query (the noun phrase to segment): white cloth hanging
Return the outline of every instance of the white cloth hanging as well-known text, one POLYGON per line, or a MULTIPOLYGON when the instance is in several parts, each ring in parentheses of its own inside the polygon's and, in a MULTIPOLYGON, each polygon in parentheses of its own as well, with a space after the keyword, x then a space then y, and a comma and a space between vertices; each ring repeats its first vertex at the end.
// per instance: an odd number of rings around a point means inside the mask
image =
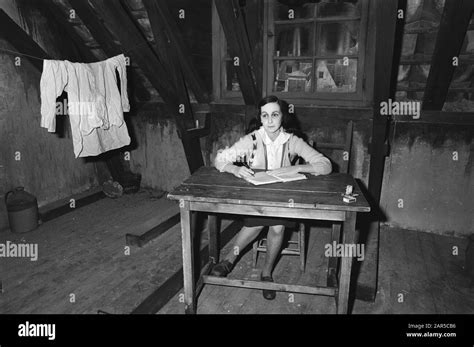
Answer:
POLYGON ((68 61, 44 60, 40 84, 41 104, 41 127, 47 128, 49 132, 56 132, 56 99, 65 90, 68 94, 68 113, 70 120, 74 151, 76 157, 94 156, 130 144, 130 139, 126 125, 124 121, 123 112, 128 112, 130 108, 127 92, 126 59, 122 54, 103 61, 89 64, 73 63, 68 61), (118 88, 116 70, 120 79, 120 92, 118 88))

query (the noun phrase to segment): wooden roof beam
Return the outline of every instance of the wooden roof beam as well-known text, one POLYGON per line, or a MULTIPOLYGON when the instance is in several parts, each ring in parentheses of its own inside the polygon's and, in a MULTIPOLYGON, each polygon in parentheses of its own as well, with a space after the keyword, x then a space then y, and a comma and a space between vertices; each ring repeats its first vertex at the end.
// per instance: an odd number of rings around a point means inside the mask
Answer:
POLYGON ((43 62, 42 59, 51 59, 50 55, 43 50, 33 39, 30 35, 23 30, 18 24, 9 17, 7 13, 0 9, 0 36, 10 43, 17 51, 25 54, 24 56, 42 73, 43 62), (38 57, 40 59, 32 58, 33 57, 38 57))
POLYGON ((89 5, 88 7, 87 1, 81 0, 69 0, 69 3, 79 16, 82 22, 87 28, 91 34, 101 47, 107 55, 112 56, 118 55, 122 53, 122 49, 114 43, 114 38, 105 26, 103 22, 99 19, 93 10, 89 5))
MULTIPOLYGON (((87 28, 95 40, 108 57, 112 57, 122 53, 122 49, 114 41, 115 39, 105 26, 103 22, 99 20, 99 19, 91 7, 83 0, 69 0, 70 4, 79 16, 82 22, 87 28)), ((151 96, 148 90, 144 85, 143 80, 135 73, 130 80, 133 89, 137 98, 143 101, 150 100, 151 96)))
MULTIPOLYGON (((157 90, 164 101, 167 108, 176 121, 178 134, 182 140, 185 153, 190 171, 193 172, 198 168, 203 165, 203 161, 198 138, 192 138, 187 135, 187 129, 194 128, 194 120, 184 116, 189 115, 189 113, 184 114, 180 113, 181 106, 180 97, 177 95, 169 77, 169 72, 163 65, 142 33, 121 2, 115 2, 104 0, 94 1, 94 6, 104 19, 107 25, 119 40, 123 48, 131 58, 143 71, 153 86, 157 90)), ((96 12, 92 9, 90 15, 97 16, 96 12)), ((91 7, 88 0, 86 6, 91 7)))
POLYGON ((174 84, 175 92, 180 100, 180 103, 185 105, 184 113, 187 119, 194 119, 191 103, 187 87, 185 83, 185 74, 183 70, 184 66, 180 62, 178 47, 173 41, 175 39, 166 24, 162 8, 152 1, 144 1, 153 35, 156 43, 155 53, 166 67, 168 71, 173 72, 170 77, 174 77, 174 84))
MULTIPOLYGON (((84 18, 85 23, 92 23, 92 17, 95 24, 103 22, 98 16, 98 12, 100 13, 107 25, 119 40, 122 46, 122 50, 120 52, 130 56, 133 61, 141 68, 153 86, 159 93, 172 113, 176 113, 178 109, 178 105, 173 88, 170 88, 167 73, 142 34, 128 15, 120 2, 104 1, 94 1, 94 7, 97 8, 97 13, 92 7, 88 1, 74 0, 69 1, 78 14, 80 18, 84 18)), ((106 25, 93 28, 94 34, 101 30, 106 30, 106 25)), ((111 47, 111 51, 116 52, 115 48, 111 47)))
MULTIPOLYGON (((158 58, 165 69, 169 71, 174 71, 170 68, 172 68, 172 59, 170 53, 170 48, 167 35, 165 35, 162 21, 158 16, 158 15, 150 10, 148 14, 148 17, 153 34, 154 40, 154 44, 149 44, 152 48, 154 53, 158 58)), ((127 1, 123 1, 122 4, 137 27, 140 28, 140 24, 137 17, 136 18, 135 13, 127 1)), ((175 94, 178 95, 177 80, 177 76, 173 73, 169 73, 167 76, 172 84, 173 89, 175 94)), ((153 11, 155 8, 153 5, 153 11)))
POLYGON ((233 57, 238 57, 239 64, 236 68, 241 91, 246 105, 251 105, 255 106, 260 98, 262 90, 258 90, 254 72, 254 65, 249 40, 247 35, 246 24, 244 19, 241 13, 238 0, 215 0, 215 4, 226 38, 231 53, 233 57))
MULTIPOLYGON (((66 19, 67 14, 63 13, 61 9, 57 5, 50 1, 40 1, 41 7, 46 10, 59 25, 65 30, 67 34, 71 39, 75 46, 79 52, 80 57, 87 63, 96 62, 97 58, 90 50, 85 44, 82 39, 72 26, 66 19)), ((66 59, 71 59, 71 56, 66 59)))
MULTIPOLYGON (((160 9, 152 4, 148 4, 149 13, 148 14, 153 34, 157 47, 150 46, 154 53, 159 59, 162 65, 168 72, 168 78, 172 79, 172 84, 170 87, 173 89, 177 99, 177 103, 184 106, 184 108, 180 107, 180 113, 174 113, 177 122, 184 122, 184 127, 179 133, 183 146, 191 174, 200 167, 204 165, 199 138, 193 135, 198 135, 201 133, 191 132, 187 130, 194 128, 194 117, 188 92, 184 79, 184 75, 180 63, 176 46, 172 44, 172 37, 165 25, 159 13, 160 9)), ((138 29, 139 24, 133 15, 132 10, 125 2, 123 8, 127 11, 130 18, 135 24, 138 29)), ((207 134, 204 131, 203 135, 207 134)))
POLYGON ((432 58, 430 71, 427 80, 422 109, 425 110, 442 110, 454 72, 455 66, 453 62, 455 58, 459 59, 459 56, 472 14, 474 3, 472 0, 446 0, 441 20, 434 50, 432 58))
POLYGON ((172 20, 172 16, 168 8, 164 2, 152 0, 143 0, 144 5, 148 14, 155 40, 160 36, 166 35, 169 44, 175 52, 179 61, 181 68, 188 83, 196 98, 199 103, 209 103, 210 99, 203 82, 190 58, 191 54, 185 45, 184 40, 175 21, 172 20))
MULTIPOLYGON (((142 34, 143 38, 149 44, 148 46, 150 50, 158 60, 161 67, 166 73, 165 75, 168 83, 168 87, 172 92, 174 98, 174 102, 178 105, 184 104, 185 108, 180 107, 179 117, 180 121, 184 123, 185 129, 194 128, 194 120, 190 103, 184 83, 178 61, 174 51, 167 42, 167 39, 155 32, 154 33, 157 37, 156 41, 159 47, 157 48, 150 44, 142 34)), ((140 29, 140 25, 133 15, 132 10, 125 2, 122 2, 122 8, 137 31, 141 33, 140 29)), ((154 30, 161 30, 155 27, 154 30)))

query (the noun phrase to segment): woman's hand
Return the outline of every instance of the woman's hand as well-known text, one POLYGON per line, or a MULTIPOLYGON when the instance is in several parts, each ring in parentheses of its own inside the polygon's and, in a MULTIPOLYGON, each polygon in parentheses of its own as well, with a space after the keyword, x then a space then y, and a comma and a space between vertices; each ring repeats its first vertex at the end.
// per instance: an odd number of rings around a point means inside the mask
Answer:
POLYGON ((224 171, 227 172, 231 173, 235 176, 239 178, 242 178, 254 176, 254 171, 247 167, 243 166, 238 166, 231 164, 229 164, 224 167, 224 171))
POLYGON ((236 166, 232 173, 237 177, 239 178, 243 178, 250 177, 254 176, 254 171, 244 166, 238 167, 236 166))
POLYGON ((274 174, 278 175, 283 174, 296 174, 300 172, 300 166, 298 165, 294 165, 296 166, 290 166, 284 167, 277 169, 269 171, 270 174, 274 174))

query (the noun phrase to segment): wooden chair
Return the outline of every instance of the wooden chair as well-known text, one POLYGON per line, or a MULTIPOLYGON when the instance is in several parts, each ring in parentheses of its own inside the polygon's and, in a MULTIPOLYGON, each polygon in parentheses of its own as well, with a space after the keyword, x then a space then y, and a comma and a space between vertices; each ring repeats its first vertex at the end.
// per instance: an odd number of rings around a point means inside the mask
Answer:
MULTIPOLYGON (((305 257, 306 256, 305 249, 305 225, 302 223, 298 223, 298 236, 297 240, 288 240, 289 245, 281 251, 281 255, 296 255, 300 256, 300 270, 304 273, 306 260, 305 257)), ((256 267, 259 252, 264 252, 265 254, 267 250, 266 245, 266 238, 261 238, 254 242, 253 247, 253 266, 256 267)))
MULTIPOLYGON (((352 144, 353 130, 353 122, 349 121, 346 128, 344 143, 319 143, 314 141, 310 141, 310 144, 319 151, 330 150, 342 151, 343 155, 342 165, 340 166, 338 171, 342 173, 349 173, 350 157, 352 144)), ((306 227, 304 222, 300 222, 298 225, 298 236, 296 241, 291 239, 288 241, 289 245, 281 251, 281 255, 296 255, 300 256, 300 270, 304 273, 306 260, 306 247, 305 243, 306 237, 306 227)), ((327 286, 336 286, 337 282, 337 270, 338 262, 338 258, 330 257, 328 267, 327 286)), ((261 238, 253 243, 253 266, 256 267, 259 252, 266 252, 266 238, 261 238)), ((342 223, 338 222, 334 222, 332 226, 331 239, 331 244, 333 241, 340 242, 340 232, 342 223)), ((300 163, 302 163, 302 159, 300 157, 300 163)))

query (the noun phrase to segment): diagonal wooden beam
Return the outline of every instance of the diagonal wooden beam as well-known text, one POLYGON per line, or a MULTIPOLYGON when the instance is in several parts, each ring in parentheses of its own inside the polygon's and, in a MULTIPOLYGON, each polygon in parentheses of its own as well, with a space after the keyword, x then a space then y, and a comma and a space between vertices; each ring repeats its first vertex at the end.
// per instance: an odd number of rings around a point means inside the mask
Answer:
POLYGON ((470 0, 446 0, 441 20, 431 63, 431 66, 426 85, 422 108, 425 110, 441 110, 447 97, 448 91, 454 72, 453 58, 458 57, 458 59, 474 8, 474 1, 470 0))
POLYGON ((0 9, 0 36, 10 43, 17 51, 25 54, 24 56, 42 73, 43 61, 42 59, 51 59, 50 55, 43 50, 33 39, 30 35, 23 30, 18 24, 9 17, 7 13, 0 9), (39 59, 33 58, 38 57, 39 59))
POLYGON ((198 73, 194 65, 190 59, 191 55, 184 42, 184 40, 176 23, 172 18, 172 16, 165 2, 154 0, 143 0, 144 5, 148 14, 151 26, 153 30, 155 38, 159 32, 167 36, 168 42, 173 48, 183 71, 184 75, 192 90, 196 99, 200 103, 208 103, 210 99, 203 82, 198 73))
MULTIPOLYGON (((163 66, 166 70, 171 71, 172 63, 172 59, 170 52, 170 47, 168 35, 165 33, 163 23, 160 18, 156 10, 155 6, 152 6, 148 12, 148 17, 154 38, 154 44, 151 46, 155 55, 157 56, 163 66)), ((141 27, 132 9, 127 1, 123 1, 122 3, 124 7, 127 11, 129 16, 134 22, 137 27, 141 27)), ((171 72, 168 76, 170 82, 172 82, 172 88, 176 94, 178 90, 177 83, 177 75, 171 72)))
POLYGON ((66 16, 62 15, 60 19, 57 18, 57 13, 52 13, 49 5, 52 5, 51 1, 44 0, 34 1, 32 5, 47 21, 50 26, 50 29, 57 34, 56 47, 60 54, 55 59, 61 60, 66 59, 72 61, 77 61, 84 62, 95 61, 89 49, 83 45, 84 44, 77 33, 74 37, 69 30, 65 30, 64 26, 64 22, 66 22, 66 16))
POLYGON ((163 14, 160 7, 153 1, 144 1, 145 7, 147 11, 150 24, 156 45, 156 49, 153 50, 168 71, 172 72, 175 92, 179 97, 181 103, 185 105, 184 112, 186 119, 194 119, 188 91, 185 83, 184 76, 185 76, 184 69, 180 61, 177 45, 173 42, 172 33, 170 33, 163 17, 163 14))
POLYGON ((61 9, 55 3, 50 1, 43 0, 38 2, 41 4, 41 9, 47 11, 56 22, 60 25, 63 30, 65 30, 68 36, 73 42, 78 50, 80 55, 85 63, 97 62, 97 58, 84 43, 82 39, 79 35, 73 28, 66 18, 67 14, 63 13, 61 9))
POLYGON ((77 13, 79 17, 83 23, 88 29, 94 38, 96 40, 107 55, 114 56, 122 53, 122 49, 114 42, 114 38, 110 32, 107 29, 104 24, 97 16, 93 10, 89 5, 88 7, 87 1, 81 0, 72 0, 68 2, 77 13))
MULTIPOLYGON (((171 35, 167 31, 158 13, 158 8, 153 6, 151 9, 149 18, 155 40, 157 44, 157 48, 152 47, 153 52, 159 59, 163 67, 168 73, 170 84, 170 88, 172 88, 179 104, 180 112, 176 115, 177 121, 183 122, 185 128, 180 131, 179 135, 182 141, 191 174, 204 164, 202 156, 199 138, 192 136, 187 129, 194 128, 194 117, 190 99, 186 84, 185 85, 184 74, 179 61, 176 45, 172 44, 170 39, 171 35)), ((139 25, 136 21, 130 8, 129 8, 125 2, 124 7, 137 29, 139 25)))
MULTIPOLYGON (((99 19, 90 6, 88 6, 87 2, 83 0, 71 0, 69 2, 79 16, 83 23, 108 57, 111 57, 122 53, 122 49, 114 42, 114 38, 105 26, 103 22, 99 20, 99 19)), ((131 79, 132 87, 134 89, 136 97, 140 100, 149 100, 151 97, 150 93, 144 85, 142 79, 138 77, 135 71, 131 79)))
MULTIPOLYGON (((71 4, 74 4, 73 8, 78 12, 81 18, 87 15, 97 17, 95 20, 100 22, 99 12, 106 25, 113 32, 120 42, 127 55, 142 69, 153 86, 157 90, 172 114, 176 114, 179 104, 173 90, 170 86, 166 71, 152 50, 149 44, 142 34, 128 15, 120 2, 113 1, 94 1, 95 12, 89 1, 71 0, 71 4), (81 12, 87 7, 88 12, 81 12)), ((178 126, 184 125, 181 121, 178 126)))
MULTIPOLYGON (((170 44, 168 48, 170 65, 169 66, 176 78, 176 85, 175 85, 177 94, 180 98, 180 103, 185 106, 183 114, 186 118, 184 119, 194 119, 193 111, 189 94, 185 81, 184 74, 179 63, 175 47, 170 44)), ((191 174, 192 173, 202 166, 204 165, 201 149, 200 140, 198 136, 192 136, 192 135, 189 129, 181 135, 181 137, 187 158, 187 159, 191 174)), ((161 43, 164 45, 167 43, 163 42, 161 43)), ((194 123, 192 127, 194 128, 194 123)))
POLYGON ((246 105, 256 105, 262 93, 258 90, 254 72, 254 65, 249 41, 245 21, 240 9, 238 0, 215 0, 215 4, 226 38, 232 57, 239 57, 239 64, 236 68, 241 91, 246 105))
MULTIPOLYGON (((187 135, 187 129, 194 128, 194 120, 184 117, 185 114, 180 113, 181 105, 185 103, 182 95, 177 94, 169 76, 170 71, 165 68, 153 49, 121 2, 113 1, 98 0, 94 2, 94 9, 89 1, 83 1, 83 3, 89 10, 88 15, 97 17, 100 22, 98 12, 103 19, 107 28, 111 30, 120 42, 122 47, 131 58, 143 71, 153 86, 157 90, 164 101, 165 105, 176 121, 178 134, 181 137, 189 168, 192 173, 199 167, 203 165, 202 155, 200 151, 199 140, 193 139, 187 135)), ((76 1, 72 0, 74 3, 81 18, 79 0, 76 1)))

